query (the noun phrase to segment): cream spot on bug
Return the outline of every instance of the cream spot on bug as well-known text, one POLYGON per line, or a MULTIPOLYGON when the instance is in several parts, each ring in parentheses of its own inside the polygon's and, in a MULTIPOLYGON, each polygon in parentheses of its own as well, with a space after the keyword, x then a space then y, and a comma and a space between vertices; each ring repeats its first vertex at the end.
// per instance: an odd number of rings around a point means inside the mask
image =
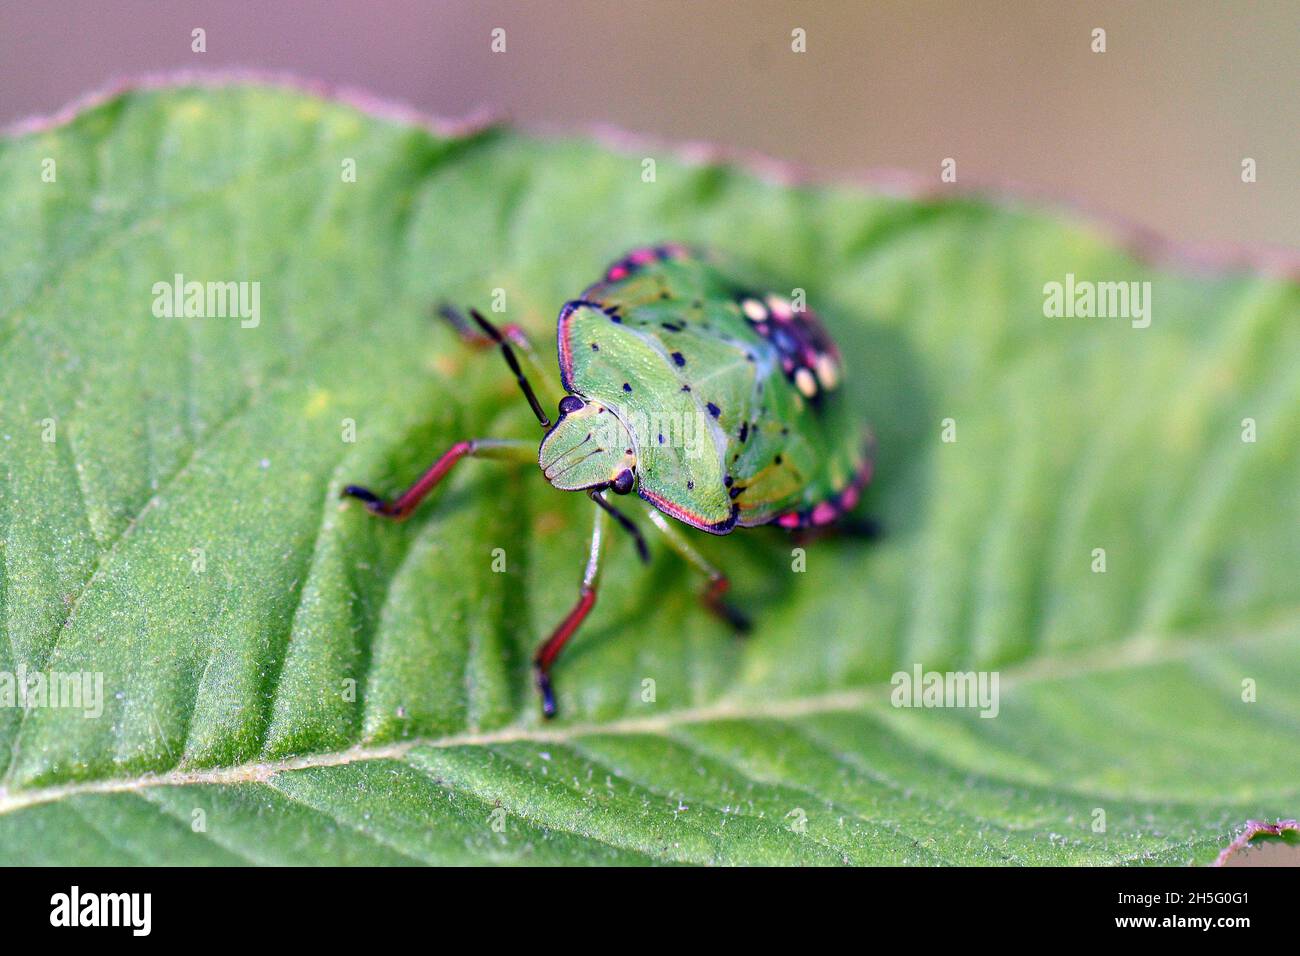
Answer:
POLYGON ((795 374, 794 381, 797 388, 805 397, 810 398, 816 395, 818 388, 817 382, 812 372, 804 367, 800 367, 795 374))
POLYGON ((823 388, 830 390, 836 388, 838 381, 838 371, 835 361, 830 355, 823 353, 818 356, 816 363, 816 375, 823 388))
POLYGON ((746 298, 741 304, 742 310, 748 319, 753 322, 760 322, 765 320, 768 316, 766 308, 759 300, 752 298, 746 298))
POLYGON ((773 314, 778 320, 784 321, 788 321, 792 318, 793 314, 790 304, 788 300, 776 295, 769 295, 767 298, 767 303, 773 314))

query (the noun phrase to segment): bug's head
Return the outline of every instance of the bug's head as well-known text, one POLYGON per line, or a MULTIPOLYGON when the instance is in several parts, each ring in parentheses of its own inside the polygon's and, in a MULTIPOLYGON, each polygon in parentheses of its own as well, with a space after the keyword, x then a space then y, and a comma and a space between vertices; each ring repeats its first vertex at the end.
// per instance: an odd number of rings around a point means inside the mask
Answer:
POLYGON ((586 401, 574 395, 568 395, 559 402, 559 419, 542 441, 539 452, 539 464, 547 480, 559 490, 574 490, 607 487, 619 494, 627 494, 634 484, 636 460, 635 449, 631 432, 612 410, 596 402, 586 401))

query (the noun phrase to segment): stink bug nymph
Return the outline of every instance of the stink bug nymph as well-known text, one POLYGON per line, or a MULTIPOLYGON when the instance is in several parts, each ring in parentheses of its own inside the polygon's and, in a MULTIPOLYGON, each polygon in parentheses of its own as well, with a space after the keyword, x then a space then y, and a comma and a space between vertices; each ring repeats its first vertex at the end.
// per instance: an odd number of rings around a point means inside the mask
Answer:
POLYGON ((525 334, 516 325, 500 330, 471 308, 472 324, 451 307, 441 312, 468 341, 498 346, 545 433, 539 449, 527 441, 476 439, 457 442, 411 487, 391 501, 352 484, 343 493, 364 500, 372 513, 404 519, 460 459, 467 456, 537 461, 547 481, 560 490, 585 492, 597 506, 588 562, 575 606, 534 655, 535 677, 547 718, 556 712, 550 674, 558 655, 596 602, 604 530, 611 518, 632 535, 642 561, 650 558, 639 528, 605 496, 635 493, 650 505, 645 514, 671 547, 707 577, 704 605, 742 631, 749 626, 745 616, 722 599, 730 584, 664 516, 718 536, 765 523, 796 530, 834 524, 854 508, 873 471, 869 431, 841 394, 841 355, 815 314, 737 278, 725 263, 676 245, 637 249, 612 265, 602 279, 560 309, 557 330, 560 377, 565 392, 552 425, 520 365, 521 355, 536 376, 541 373, 525 334))

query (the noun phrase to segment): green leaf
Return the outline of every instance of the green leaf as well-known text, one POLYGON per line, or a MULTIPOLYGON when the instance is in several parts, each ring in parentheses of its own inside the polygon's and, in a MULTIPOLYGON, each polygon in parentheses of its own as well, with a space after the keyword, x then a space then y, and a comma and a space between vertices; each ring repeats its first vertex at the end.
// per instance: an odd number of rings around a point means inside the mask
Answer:
POLYGON ((578 140, 541 140, 498 129, 451 136, 283 89, 236 85, 135 90, 88 107, 66 123, 0 141, 0 671, 103 675, 103 715, 64 706, 0 707, 0 863, 1071 863, 1209 863, 1246 819, 1295 816, 1300 792, 1300 496, 1300 292, 1294 279, 1143 264, 1099 228, 1039 207, 956 194, 920 200, 864 188, 777 184, 733 168, 578 140), (694 541, 729 572, 757 630, 742 642, 698 608, 694 573, 660 544, 648 570, 616 539, 597 610, 557 669, 561 719, 543 724, 529 680, 529 651, 571 606, 585 559, 591 502, 555 491, 531 468, 468 461, 407 524, 383 523, 337 495, 349 481, 399 489, 455 439, 540 436, 497 355, 469 351, 430 315, 439 300, 487 306, 496 288, 548 357, 556 310, 628 247, 664 239, 716 247, 754 262, 823 312, 845 352, 851 399, 869 410, 880 438, 877 477, 863 504, 888 530, 881 542, 809 541, 804 573, 792 573, 790 539, 769 528, 694 541), (924 669, 997 671, 999 712, 891 707, 892 674, 924 669), (1045 283, 1149 280, 1153 322, 1044 316, 1045 283), (155 317, 153 285, 186 280, 260 283, 259 320, 155 317), (645 155, 657 159, 655 182, 641 180, 645 155))

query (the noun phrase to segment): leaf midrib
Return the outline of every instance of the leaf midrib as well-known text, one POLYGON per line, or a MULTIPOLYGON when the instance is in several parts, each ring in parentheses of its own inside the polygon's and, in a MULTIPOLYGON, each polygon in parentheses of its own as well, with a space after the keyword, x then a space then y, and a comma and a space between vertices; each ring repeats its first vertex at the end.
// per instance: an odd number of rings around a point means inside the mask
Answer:
MULTIPOLYGON (((232 766, 79 782, 29 789, 0 788, 0 815, 78 796, 142 791, 159 787, 266 783, 282 773, 378 760, 400 760, 413 750, 424 748, 488 747, 514 743, 567 744, 585 737, 653 735, 667 737, 674 728, 720 721, 785 720, 878 708, 888 700, 891 685, 840 690, 772 702, 770 698, 730 699, 655 716, 623 718, 603 723, 585 722, 554 727, 522 726, 433 737, 411 738, 387 745, 359 744, 344 749, 303 755, 272 761, 252 761, 232 766)), ((1205 651, 1239 649, 1300 628, 1300 605, 1225 638, 1215 626, 1198 635, 1179 637, 1139 635, 1122 643, 1058 658, 1040 658, 1000 672, 1000 685, 1003 689, 1036 682, 1068 680, 1096 673, 1173 663, 1205 651)))

